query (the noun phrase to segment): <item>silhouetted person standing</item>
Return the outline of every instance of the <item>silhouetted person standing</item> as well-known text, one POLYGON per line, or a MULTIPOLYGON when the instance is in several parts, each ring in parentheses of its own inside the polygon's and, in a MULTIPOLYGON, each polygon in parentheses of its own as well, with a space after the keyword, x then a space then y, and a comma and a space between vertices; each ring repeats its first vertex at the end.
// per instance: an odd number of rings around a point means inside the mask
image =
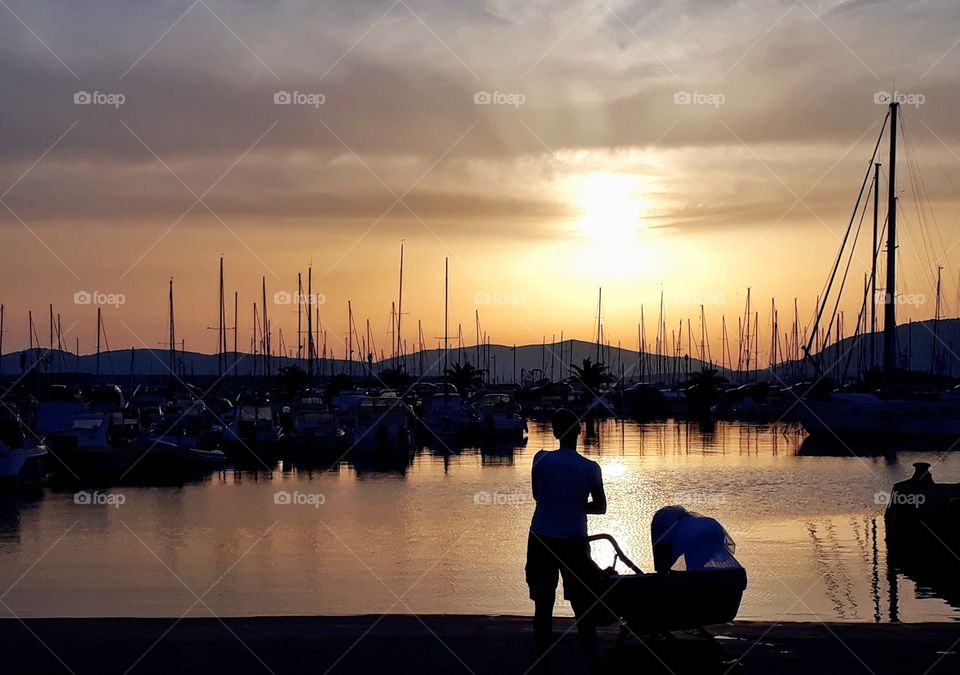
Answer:
POLYGON ((586 618, 586 612, 598 601, 588 584, 597 569, 590 556, 590 548, 587 539, 587 514, 605 514, 607 506, 600 465, 577 452, 577 441, 580 431, 580 419, 569 409, 559 409, 552 418, 553 433, 559 441, 559 449, 554 451, 541 450, 534 456, 532 472, 532 490, 536 505, 528 539, 526 577, 531 599, 535 602, 534 635, 542 646, 552 638, 553 610, 559 576, 563 578, 564 597, 570 601, 576 616, 578 631, 589 653, 596 654, 596 627, 586 618))

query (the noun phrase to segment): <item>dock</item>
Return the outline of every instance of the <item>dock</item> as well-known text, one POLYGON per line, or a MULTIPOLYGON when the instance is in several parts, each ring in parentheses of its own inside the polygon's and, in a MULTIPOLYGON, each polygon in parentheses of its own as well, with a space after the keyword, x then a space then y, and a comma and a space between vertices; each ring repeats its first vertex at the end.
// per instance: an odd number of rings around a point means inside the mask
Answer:
MULTIPOLYGON (((550 673, 560 675, 589 672, 570 619, 557 619, 555 628, 561 635, 555 646, 544 653, 534 646, 528 617, 400 614, 387 616, 210 618, 7 619, 0 621, 0 651, 4 656, 4 673, 68 673, 105 675, 111 673, 315 673, 429 673, 491 675, 550 673)), ((815 674, 929 675, 956 673, 960 667, 960 623, 880 624, 854 623, 775 623, 740 621, 711 629, 713 642, 694 634, 640 643, 631 638, 619 652, 612 650, 617 630, 603 629, 600 642, 604 652, 600 673, 734 674, 738 673, 815 674)))

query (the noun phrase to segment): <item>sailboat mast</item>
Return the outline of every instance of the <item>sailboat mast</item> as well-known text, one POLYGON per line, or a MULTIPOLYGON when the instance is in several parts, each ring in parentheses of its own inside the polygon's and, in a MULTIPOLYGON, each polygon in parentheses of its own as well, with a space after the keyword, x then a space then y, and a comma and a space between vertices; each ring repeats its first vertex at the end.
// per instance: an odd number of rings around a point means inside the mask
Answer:
POLYGON ((264 375, 268 378, 271 374, 271 365, 270 361, 271 347, 270 326, 269 326, 266 289, 265 280, 265 275, 262 278, 262 328, 264 367, 264 375))
POLYGON ((448 330, 448 318, 449 320, 448 307, 449 279, 449 258, 445 257, 445 280, 444 303, 444 336, 443 353, 444 373, 446 373, 448 366, 448 345, 449 341, 448 330))
POLYGON ((871 259, 870 309, 871 313, 870 336, 870 368, 876 367, 876 341, 877 319, 876 314, 877 304, 876 293, 877 259, 879 254, 878 245, 879 232, 878 227, 880 175, 881 163, 874 163, 873 232, 871 259))
POLYGON ((217 342, 218 364, 218 376, 222 376, 223 372, 223 360, 225 356, 223 347, 224 337, 224 305, 223 282, 223 257, 221 256, 219 263, 218 296, 218 327, 217 342))
MULTIPOLYGON (((403 279, 404 246, 401 242, 399 276, 399 291, 397 308, 396 325, 397 330, 396 341, 396 352, 399 358, 403 355, 402 344, 401 321, 402 313, 403 279)), ((394 367, 397 368, 399 364, 395 362, 394 367)))
POLYGON ((602 287, 599 288, 598 297, 597 324, 596 362, 601 363, 601 351, 602 329, 601 319, 602 305, 602 287))
POLYGON ((353 377, 353 355, 354 351, 353 346, 353 324, 352 301, 348 299, 348 328, 347 345, 348 359, 348 372, 349 376, 353 377))
POLYGON ((890 142, 888 176, 887 252, 886 261, 886 285, 884 299, 884 346, 883 363, 885 388, 890 391, 894 384, 894 372, 896 365, 896 324, 895 305, 896 283, 896 226, 897 222, 896 203, 896 166, 897 134, 899 103, 895 101, 890 103, 890 142))
MULTIPOLYGON (((173 278, 171 277, 169 281, 168 301, 169 303, 169 367, 172 377, 176 372, 176 345, 175 336, 174 313, 173 286, 173 278)), ((98 321, 100 315, 98 310, 98 321)))
POLYGON ((303 295, 302 274, 298 271, 297 298, 297 312, 298 316, 297 339, 297 356, 298 362, 302 357, 302 348, 303 344, 302 335, 302 315, 303 295))
MULTIPOLYGON (((100 364, 101 342, 101 327, 102 323, 101 316, 101 308, 97 307, 97 328, 96 351, 96 375, 100 376, 100 364)), ((32 324, 32 316, 31 318, 31 326, 32 324)))
POLYGON ((235 370, 235 374, 239 375, 239 372, 236 370, 238 361, 238 291, 235 291, 234 298, 234 314, 233 331, 234 335, 233 346, 233 356, 232 365, 235 370))
POLYGON ((308 269, 307 294, 306 300, 307 330, 307 344, 308 376, 311 381, 314 376, 314 368, 315 348, 313 328, 313 314, 312 305, 313 301, 312 286, 312 264, 308 269))
POLYGON ((931 362, 931 373, 937 373, 939 333, 939 326, 941 315, 941 294, 942 272, 943 266, 938 266, 936 293, 936 297, 934 323, 931 362))

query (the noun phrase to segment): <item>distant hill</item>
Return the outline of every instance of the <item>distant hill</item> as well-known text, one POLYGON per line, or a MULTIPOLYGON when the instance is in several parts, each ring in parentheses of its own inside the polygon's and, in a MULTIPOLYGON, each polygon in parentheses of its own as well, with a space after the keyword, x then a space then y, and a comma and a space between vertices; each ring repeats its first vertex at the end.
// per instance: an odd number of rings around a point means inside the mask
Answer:
MULTIPOLYGON (((503 382, 519 381, 542 377, 558 380, 570 375, 570 364, 580 365, 584 358, 597 359, 597 344, 579 340, 566 340, 561 342, 516 346, 492 345, 477 350, 475 346, 449 349, 446 356, 448 365, 461 361, 489 369, 492 381, 503 382)), ((687 371, 696 372, 705 364, 699 360, 640 354, 635 350, 603 346, 600 357, 616 377, 623 375, 626 381, 683 382, 687 371)), ((35 348, 3 355, 0 359, 0 374, 7 378, 16 377, 41 358, 40 372, 93 375, 97 372, 97 355, 91 354, 78 356, 72 353, 35 348)), ((156 349, 129 349, 102 352, 99 357, 99 373, 104 380, 119 381, 123 378, 149 376, 160 377, 168 374, 169 351, 156 349)), ((929 372, 934 356, 934 329, 932 320, 897 326, 899 367, 929 372)), ((823 366, 833 376, 856 376, 869 362, 869 337, 848 338, 827 348, 822 355, 823 366)), ((935 369, 947 375, 960 376, 960 319, 940 320, 935 369)), ((218 355, 193 352, 177 352, 177 367, 179 376, 209 378, 218 376, 218 355)), ((444 367, 444 350, 432 349, 399 359, 413 376, 439 377, 444 367)), ((773 376, 766 367, 765 357, 760 356, 764 367, 741 377, 748 379, 788 381, 813 376, 812 365, 793 362, 779 364, 773 376)), ((243 376, 262 375, 264 367, 263 355, 228 353, 226 357, 227 365, 238 363, 233 371, 243 376)), ((316 372, 323 377, 346 371, 360 378, 365 374, 365 363, 326 358, 316 364, 316 372)), ((307 370, 307 361, 275 356, 271 361, 272 372, 292 364, 307 370)), ((374 363, 374 372, 395 366, 394 359, 374 363)), ((882 338, 877 334, 877 360, 882 359, 882 338)), ((735 374, 721 368, 728 378, 735 379, 735 374)))

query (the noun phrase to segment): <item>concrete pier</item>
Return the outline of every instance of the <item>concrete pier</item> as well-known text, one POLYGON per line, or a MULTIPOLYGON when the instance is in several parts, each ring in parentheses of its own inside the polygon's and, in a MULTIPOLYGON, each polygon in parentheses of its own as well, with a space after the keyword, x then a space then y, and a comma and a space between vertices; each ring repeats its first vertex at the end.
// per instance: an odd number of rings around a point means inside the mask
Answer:
MULTIPOLYGON (((277 673, 465 673, 497 675, 535 673, 588 673, 574 630, 561 637, 555 647, 541 654, 533 644, 528 617, 390 615, 342 617, 288 617, 183 619, 8 619, 0 621, 0 651, 3 673, 67 673, 104 675, 111 673, 277 673)), ((694 634, 679 634, 675 640, 628 640, 624 648, 612 651, 616 629, 602 630, 603 660, 600 673, 732 674, 743 673, 809 674, 933 675, 960 672, 960 623, 915 624, 783 623, 739 622, 712 628, 713 642, 694 634)), ((557 619, 558 633, 571 629, 570 619, 557 619)))

